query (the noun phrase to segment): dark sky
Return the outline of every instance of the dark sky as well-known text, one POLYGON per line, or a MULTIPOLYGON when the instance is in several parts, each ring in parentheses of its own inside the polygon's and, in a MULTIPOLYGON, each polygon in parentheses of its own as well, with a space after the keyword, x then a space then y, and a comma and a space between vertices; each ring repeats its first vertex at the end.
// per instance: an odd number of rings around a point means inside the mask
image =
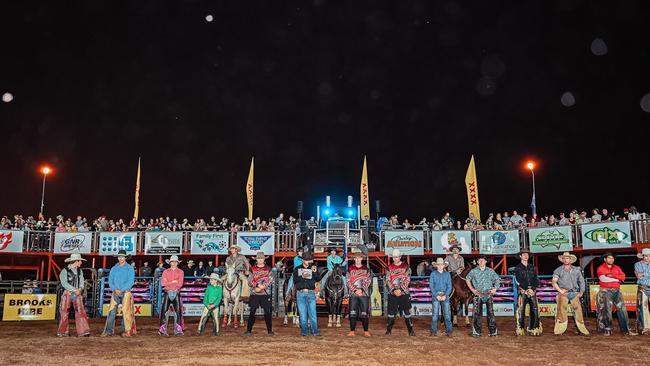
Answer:
POLYGON ((11 92, 14 101, 0 104, 3 143, 3 171, 0 214, 38 213, 41 183, 37 168, 46 161, 57 170, 47 183, 46 214, 131 216, 133 208, 133 191, 138 156, 142 156, 141 216, 147 217, 167 214, 181 217, 226 216, 239 220, 246 212, 244 187, 251 156, 256 156, 256 215, 275 216, 278 212, 295 213, 295 201, 302 199, 310 211, 327 193, 342 204, 349 193, 357 200, 363 154, 368 156, 371 200, 381 199, 384 211, 413 219, 440 215, 447 209, 462 217, 467 211, 464 178, 471 153, 476 157, 482 213, 515 209, 530 211, 530 175, 521 167, 528 156, 538 159, 537 194, 539 212, 608 207, 618 209, 631 204, 649 210, 647 149, 650 117, 640 106, 641 97, 650 92, 650 14, 647 1, 476 1, 347 1, 242 2, 140 0, 136 1, 4 2, 0 5, 0 93, 11 92), (607 45, 607 54, 597 57, 589 47, 597 37, 607 45), (566 108, 560 101, 566 91, 575 96, 575 105, 566 108))

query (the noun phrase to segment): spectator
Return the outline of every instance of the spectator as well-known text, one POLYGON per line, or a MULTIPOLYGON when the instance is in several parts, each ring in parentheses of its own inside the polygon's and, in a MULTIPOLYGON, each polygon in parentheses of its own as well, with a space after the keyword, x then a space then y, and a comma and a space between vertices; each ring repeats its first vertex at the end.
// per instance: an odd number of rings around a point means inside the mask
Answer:
POLYGON ((205 269, 205 275, 208 276, 215 272, 215 267, 212 260, 208 260, 207 265, 205 269))
POLYGON ((587 218, 587 213, 584 211, 582 211, 579 216, 577 220, 577 224, 586 224, 590 222, 590 220, 591 219, 587 218))
POLYGON ((442 229, 444 230, 453 229, 453 220, 451 217, 449 212, 446 212, 441 221, 442 229))
POLYGON ((194 272, 194 276, 201 277, 205 276, 206 274, 204 263, 203 261, 199 261, 198 265, 194 272))
POLYGON ((595 207, 592 211, 592 214, 591 221, 595 223, 598 222, 602 221, 602 217, 599 213, 599 210, 596 208, 595 207))
POLYGON ((641 214, 638 212, 636 207, 634 206, 630 206, 629 211, 627 218, 629 220, 640 220, 641 218, 641 214))
POLYGON ((183 269, 184 275, 186 277, 190 277, 195 276, 195 273, 194 262, 191 258, 190 260, 188 260, 186 265, 183 269))
POLYGON ((157 266, 154 272, 154 278, 160 278, 165 269, 164 264, 165 266, 165 262, 161 261, 160 260, 157 264, 157 266))
POLYGON ((504 224, 504 226, 508 226, 510 224, 511 218, 509 215, 508 211, 504 212, 502 219, 504 224))
POLYGON ((152 273, 152 271, 151 267, 149 267, 148 261, 145 261, 139 270, 139 276, 144 277, 151 277, 152 273))
POLYGON ((514 228, 518 228, 525 222, 523 217, 518 214, 516 210, 512 212, 514 213, 513 214, 509 221, 513 223, 512 224, 514 228))
POLYGON ((559 215, 559 225, 569 225, 569 219, 566 217, 564 212, 561 212, 559 215))
POLYGON ((602 209, 602 215, 601 220, 604 221, 612 221, 612 217, 609 213, 607 209, 602 209))

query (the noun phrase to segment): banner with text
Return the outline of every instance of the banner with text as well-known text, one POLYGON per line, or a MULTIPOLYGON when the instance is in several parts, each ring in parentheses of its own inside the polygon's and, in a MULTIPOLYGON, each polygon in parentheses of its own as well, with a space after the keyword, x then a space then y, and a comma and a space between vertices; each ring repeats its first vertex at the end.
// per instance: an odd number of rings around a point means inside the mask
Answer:
POLYGON ((520 250, 519 230, 504 230, 498 231, 487 230, 478 232, 479 238, 480 253, 489 255, 496 254, 517 254, 520 250))
POLYGON ((183 238, 183 232, 145 232, 145 255, 178 255, 182 254, 183 238))
POLYGON ((56 305, 57 299, 55 294, 8 294, 4 295, 3 321, 11 321, 54 320, 56 313, 56 305))
POLYGON ((263 251, 265 255, 273 255, 274 253, 275 237, 274 232, 268 232, 259 231, 255 232, 237 232, 237 244, 241 249, 241 255, 254 255, 259 251, 263 251))
POLYGON ((573 250, 573 235, 571 226, 552 226, 554 227, 534 228, 530 228, 528 231, 530 251, 534 253, 555 252, 565 252, 573 250))
MULTIPOLYGON (((627 311, 637 311, 637 290, 638 286, 635 284, 621 284, 620 288, 625 304, 627 311)), ((592 311, 596 311, 596 303, 597 295, 600 289, 600 285, 589 285, 590 301, 590 307, 592 311)))
POLYGON ((622 221, 620 222, 605 222, 581 225, 582 245, 584 249, 597 249, 620 248, 624 248, 631 247, 630 225, 629 221, 622 221))
POLYGON ((462 231, 459 230, 455 231, 432 231, 432 254, 446 254, 450 253, 450 246, 457 245, 461 247, 461 253, 471 253, 472 237, 472 231, 462 231))
POLYGON ((399 230, 394 231, 384 231, 384 250, 387 255, 391 256, 394 249, 398 249, 402 255, 424 255, 424 231, 399 230))
POLYGON ((9 230, 0 230, 0 253, 20 253, 23 251, 24 233, 23 231, 9 230))
POLYGON ((92 233, 86 232, 80 232, 74 233, 55 233, 54 253, 61 254, 67 254, 74 253, 87 254, 91 253, 92 247, 92 233))
MULTIPOLYGON (((152 316, 152 303, 140 303, 138 304, 134 304, 134 316, 142 316, 140 317, 148 316, 148 317, 152 316)), ((110 308, 110 304, 103 304, 102 310, 102 316, 107 318, 110 308)), ((117 310, 116 317, 122 317, 122 308, 120 305, 117 310)))
POLYGON ((99 239, 99 255, 108 256, 116 255, 121 250, 125 250, 128 255, 136 255, 137 233, 131 232, 101 232, 99 239))
POLYGON ((229 238, 229 232, 225 231, 221 231, 217 232, 191 232, 191 254, 228 254, 229 238))

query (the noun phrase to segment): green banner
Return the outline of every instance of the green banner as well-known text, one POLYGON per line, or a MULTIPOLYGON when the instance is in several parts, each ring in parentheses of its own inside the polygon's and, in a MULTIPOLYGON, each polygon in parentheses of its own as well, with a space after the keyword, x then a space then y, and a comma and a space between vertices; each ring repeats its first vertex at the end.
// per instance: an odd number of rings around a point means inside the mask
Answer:
POLYGON ((629 221, 622 221, 618 222, 604 222, 589 224, 585 224, 581 225, 581 231, 582 245, 584 249, 597 249, 622 248, 631 247, 631 240, 630 225, 629 221))
POLYGON ((479 231, 479 239, 480 253, 489 255, 496 254, 517 254, 520 250, 520 245, 519 230, 503 230, 499 231, 485 230, 483 231, 479 231))
POLYGON ((528 235, 530 247, 530 251, 534 253, 555 252, 573 251, 573 235, 571 226, 551 226, 553 227, 533 228, 528 229, 528 235))

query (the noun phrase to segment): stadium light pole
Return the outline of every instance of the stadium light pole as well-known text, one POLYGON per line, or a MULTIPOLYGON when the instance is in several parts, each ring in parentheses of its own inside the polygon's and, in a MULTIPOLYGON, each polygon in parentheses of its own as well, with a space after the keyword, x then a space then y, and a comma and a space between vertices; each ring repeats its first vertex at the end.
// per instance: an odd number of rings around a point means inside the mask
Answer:
POLYGON ((51 168, 47 166, 43 166, 40 171, 43 175, 42 195, 41 199, 40 212, 40 216, 43 216, 44 208, 44 201, 45 189, 46 179, 47 175, 51 172, 51 168))
POLYGON ((526 165, 527 169, 529 169, 531 173, 532 179, 532 194, 531 207, 532 215, 536 215, 536 202, 535 181, 535 174, 534 176, 535 163, 532 161, 528 161, 526 165))

